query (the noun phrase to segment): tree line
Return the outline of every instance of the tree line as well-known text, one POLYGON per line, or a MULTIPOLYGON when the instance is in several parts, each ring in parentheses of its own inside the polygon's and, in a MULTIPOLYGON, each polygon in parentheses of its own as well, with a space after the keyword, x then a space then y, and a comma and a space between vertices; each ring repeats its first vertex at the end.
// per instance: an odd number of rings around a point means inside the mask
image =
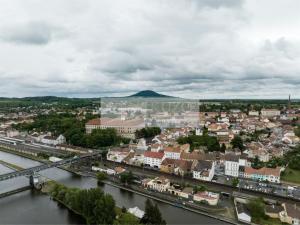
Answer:
POLYGON ((87 189, 69 188, 63 185, 54 182, 52 189, 50 193, 52 197, 62 203, 71 210, 85 218, 87 224, 105 224, 122 225, 120 224, 133 225, 143 224, 152 225, 165 225, 166 223, 163 218, 157 204, 153 204, 151 200, 147 199, 145 203, 145 213, 142 219, 139 219, 133 215, 127 212, 126 207, 121 209, 117 207, 114 200, 112 196, 104 193, 101 189, 97 188, 87 189))

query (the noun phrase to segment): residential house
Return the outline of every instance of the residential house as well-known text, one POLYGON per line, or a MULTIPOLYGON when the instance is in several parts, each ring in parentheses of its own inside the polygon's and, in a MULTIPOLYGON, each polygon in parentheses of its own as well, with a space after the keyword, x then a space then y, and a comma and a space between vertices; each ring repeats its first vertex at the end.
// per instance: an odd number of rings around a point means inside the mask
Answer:
POLYGON ((207 181, 211 181, 213 178, 215 170, 215 162, 203 160, 199 160, 196 165, 193 169, 193 178, 195 179, 207 181))
POLYGON ((193 200, 197 202, 205 202, 210 205, 214 205, 214 206, 218 204, 219 199, 219 195, 220 194, 211 192, 205 191, 203 192, 197 192, 197 193, 193 195, 193 200))
POLYGON ((168 146, 164 148, 165 158, 177 159, 181 159, 180 158, 181 151, 180 146, 168 146))
POLYGON ((144 156, 144 162, 143 164, 147 166, 149 166, 155 168, 160 168, 162 162, 164 158, 164 152, 159 152, 145 151, 144 156))
POLYGON ((239 221, 245 223, 250 224, 251 222, 251 215, 250 211, 247 207, 247 205, 241 202, 236 202, 236 210, 237 216, 239 221))
POLYGON ((283 205, 282 203, 283 209, 283 211, 279 213, 279 217, 281 221, 281 222, 295 225, 299 225, 300 223, 300 208, 294 204, 284 203, 283 205))
POLYGON ((193 195, 193 188, 191 187, 186 187, 182 189, 180 185, 175 184, 171 186, 168 190, 169 193, 176 196, 187 199, 190 199, 193 195))
POLYGON ((227 153, 225 156, 225 175, 234 177, 238 177, 239 175, 239 156, 233 153, 227 153))
POLYGON ((165 158, 162 162, 160 167, 160 171, 167 173, 179 175, 183 176, 190 173, 193 167, 194 162, 190 161, 181 160, 179 159, 175 159, 165 158))
POLYGON ((53 145, 55 146, 60 144, 64 144, 66 142, 66 138, 62 135, 57 136, 59 137, 55 137, 47 135, 45 136, 41 139, 41 143, 49 145, 53 145))
POLYGON ((273 117, 280 116, 281 113, 280 110, 274 109, 262 109, 261 112, 261 116, 264 117, 273 117))
POLYGON ((109 149, 108 153, 107 154, 107 160, 117 162, 121 162, 128 156, 130 152, 129 148, 119 147, 114 147, 116 148, 109 149))
POLYGON ((164 177, 157 177, 144 184, 145 186, 146 187, 159 192, 166 192, 170 187, 170 180, 164 177))
POLYGON ((246 178, 252 179, 254 180, 267 181, 276 183, 280 183, 280 174, 282 170, 282 169, 278 167, 276 168, 270 168, 264 167, 259 169, 255 169, 251 167, 245 167, 244 176, 246 178))

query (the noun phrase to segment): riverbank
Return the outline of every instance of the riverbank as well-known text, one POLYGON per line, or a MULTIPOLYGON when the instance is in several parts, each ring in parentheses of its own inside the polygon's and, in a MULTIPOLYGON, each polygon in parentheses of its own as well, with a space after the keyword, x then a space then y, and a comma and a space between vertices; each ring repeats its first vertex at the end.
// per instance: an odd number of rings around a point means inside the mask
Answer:
POLYGON ((14 164, 12 164, 2 160, 0 160, 0 164, 1 164, 15 171, 19 171, 25 169, 21 167, 14 164))
POLYGON ((4 148, 2 145, 0 148, 0 151, 6 152, 12 154, 20 156, 26 158, 36 161, 40 162, 41 163, 45 163, 49 162, 48 160, 29 154, 14 150, 11 148, 4 148))
POLYGON ((73 213, 81 217, 89 224, 128 224, 139 224, 140 219, 133 215, 129 213, 122 207, 115 206, 115 201, 111 195, 107 195, 102 189, 96 188, 87 190, 76 188, 70 188, 57 182, 53 181, 47 181, 41 190, 42 193, 48 195, 53 200, 57 202, 73 213), (102 210, 106 211, 104 215, 102 210), (81 206, 86 205, 83 207, 81 206))

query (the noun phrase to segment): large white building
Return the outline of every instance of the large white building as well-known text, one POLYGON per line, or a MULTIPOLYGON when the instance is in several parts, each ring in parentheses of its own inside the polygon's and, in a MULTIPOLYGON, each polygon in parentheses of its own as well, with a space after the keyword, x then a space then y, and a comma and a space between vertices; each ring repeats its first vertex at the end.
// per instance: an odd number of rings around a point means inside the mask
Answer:
POLYGON ((149 166, 155 168, 160 168, 162 162, 164 158, 164 152, 156 152, 146 151, 144 154, 144 162, 143 164, 147 166, 149 166))
POLYGON ((164 147, 165 158, 178 159, 180 159, 181 151, 180 146, 172 147, 174 146, 169 146, 165 148, 164 147))
POLYGON ((128 138, 135 138, 135 134, 136 130, 138 130, 144 128, 145 126, 144 120, 140 119, 130 119, 120 118, 122 119, 116 118, 97 118, 87 122, 85 126, 86 132, 86 133, 90 134, 95 129, 101 129, 112 128, 116 129, 117 133, 122 136, 128 138))
POLYGON ((262 109, 261 112, 261 116, 264 117, 271 117, 280 116, 281 112, 280 114, 280 110, 274 109, 262 109))
POLYGON ((239 156, 234 154, 235 153, 229 153, 225 155, 225 175, 234 177, 238 177, 239 175, 239 156))

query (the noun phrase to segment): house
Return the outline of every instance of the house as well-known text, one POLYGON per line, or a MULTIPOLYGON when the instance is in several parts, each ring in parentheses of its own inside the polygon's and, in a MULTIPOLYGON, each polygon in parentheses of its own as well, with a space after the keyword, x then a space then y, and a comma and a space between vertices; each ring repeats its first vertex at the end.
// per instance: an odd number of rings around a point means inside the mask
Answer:
POLYGON ((295 225, 299 225, 300 223, 300 208, 296 206, 296 204, 283 203, 282 205, 283 207, 283 211, 279 213, 279 217, 281 221, 281 222, 295 225))
POLYGON ((146 187, 159 192, 166 192, 170 187, 170 180, 164 177, 157 177, 144 184, 145 186, 146 187))
POLYGON ((256 111, 252 110, 248 112, 248 115, 251 116, 257 116, 258 118, 259 114, 259 111, 256 111))
POLYGON ((146 151, 144 154, 144 160, 143 164, 147 166, 149 166, 155 168, 160 168, 162 162, 164 158, 164 152, 158 152, 146 151))
POLYGON ((163 149, 163 145, 158 143, 153 143, 155 144, 151 144, 151 151, 153 152, 157 152, 162 150, 163 149))
POLYGON ((181 151, 180 146, 175 146, 177 147, 172 146, 168 146, 164 148, 165 158, 177 159, 181 159, 180 158, 181 151))
POLYGON ((248 210, 247 205, 241 202, 236 202, 235 207, 236 205, 236 211, 238 219, 241 222, 250 224, 251 222, 251 215, 249 209, 248 210))
POLYGON ((197 192, 197 193, 193 195, 193 200, 197 202, 205 202, 210 205, 217 205, 218 203, 219 198, 219 194, 217 193, 210 192, 206 191, 202 192, 197 192))
POLYGON ((137 149, 140 150, 144 150, 144 151, 148 149, 148 147, 146 143, 146 139, 142 138, 140 139, 139 140, 137 144, 137 149))
POLYGON ((49 145, 55 145, 55 146, 60 144, 64 144, 66 142, 66 138, 62 135, 57 136, 59 137, 55 137, 47 135, 45 136, 41 139, 41 143, 49 145))
POLYGON ((167 173, 179 175, 183 176, 190 173, 194 163, 195 162, 182 160, 166 158, 162 161, 160 168, 160 171, 167 173))
POLYGON ((283 206, 279 205, 275 205, 274 204, 270 205, 266 205, 265 208, 265 214, 272 218, 279 218, 279 213, 283 211, 284 210, 283 206))
POLYGON ((264 117, 273 117, 280 116, 281 113, 280 110, 274 109, 262 109, 261 112, 261 116, 264 117))
POLYGON ((264 162, 268 162, 270 159, 270 155, 269 153, 263 144, 259 142, 251 142, 251 143, 247 145, 248 151, 248 157, 253 159, 257 156, 258 157, 260 161, 264 162))
POLYGON ((215 170, 215 162, 204 160, 199 160, 196 165, 193 169, 193 178, 195 179, 207 181, 211 181, 213 178, 215 170))
POLYGON ((121 162, 129 155, 130 151, 128 148, 118 147, 110 149, 109 150, 107 154, 107 160, 117 162, 121 162))
POLYGON ((176 196, 183 198, 188 199, 191 197, 192 197, 193 193, 193 188, 191 187, 185 187, 183 190, 180 185, 175 184, 171 186, 168 190, 169 193, 176 196))
POLYGON ((246 178, 252 179, 254 180, 267 181, 276 183, 280 183, 280 174, 282 169, 278 167, 276 168, 270 168, 264 167, 259 169, 255 169, 251 167, 245 167, 244 176, 246 178))
POLYGON ((239 156, 234 154, 235 153, 227 153, 225 156, 225 175, 234 177, 238 177, 239 175, 239 156))

